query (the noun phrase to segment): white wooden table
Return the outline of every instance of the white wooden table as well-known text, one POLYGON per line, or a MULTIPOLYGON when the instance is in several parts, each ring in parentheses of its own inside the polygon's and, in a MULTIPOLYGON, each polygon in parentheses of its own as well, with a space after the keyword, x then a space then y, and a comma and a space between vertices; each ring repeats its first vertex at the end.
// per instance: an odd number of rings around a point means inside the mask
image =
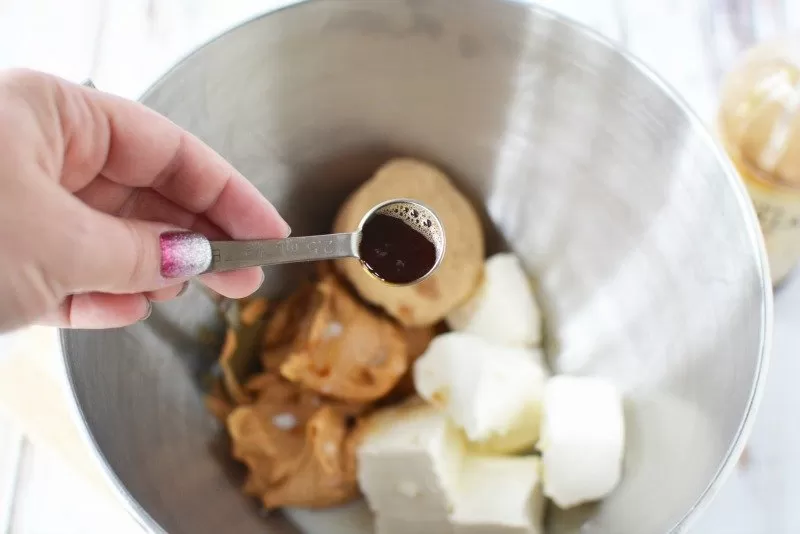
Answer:
MULTIPOLYGON (((67 418, 54 331, 35 327, 9 336, 0 336, 0 534, 88 534, 99 533, 142 534, 98 476, 88 452, 75 440, 75 429, 67 418)), ((78 82, 91 77, 101 89, 135 99, 156 77, 196 45, 256 13, 291 1, 283 0, 0 0, 0 67, 23 66, 45 70, 78 82)), ((544 4, 595 28, 623 44, 661 73, 706 120, 713 116, 718 79, 741 49, 752 41, 787 27, 800 28, 800 0, 539 0, 544 4)), ((767 389, 746 458, 691 532, 718 534, 793 534, 800 531, 800 515, 792 505, 800 500, 800 420, 793 416, 795 407, 800 407, 800 390, 794 383, 800 372, 800 276, 795 277, 777 297, 774 352, 767 389)))

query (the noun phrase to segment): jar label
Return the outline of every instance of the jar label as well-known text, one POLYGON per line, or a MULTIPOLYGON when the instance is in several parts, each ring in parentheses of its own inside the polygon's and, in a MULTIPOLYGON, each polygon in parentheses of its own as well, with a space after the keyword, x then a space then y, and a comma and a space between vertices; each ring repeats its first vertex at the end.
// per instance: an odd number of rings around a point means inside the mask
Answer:
POLYGON ((734 162, 747 188, 753 202, 759 220, 766 244, 773 285, 778 284, 792 269, 800 259, 800 192, 785 188, 779 185, 766 182, 758 177, 738 163, 734 162))

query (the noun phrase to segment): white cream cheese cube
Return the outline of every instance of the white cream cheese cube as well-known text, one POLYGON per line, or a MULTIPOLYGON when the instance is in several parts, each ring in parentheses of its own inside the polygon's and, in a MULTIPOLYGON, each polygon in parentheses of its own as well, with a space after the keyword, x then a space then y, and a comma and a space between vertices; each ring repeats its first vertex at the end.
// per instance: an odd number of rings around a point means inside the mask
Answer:
POLYGON ((541 314, 528 278, 518 258, 511 253, 498 253, 486 260, 482 282, 476 291, 468 301, 447 315, 446 321, 452 330, 470 333, 503 344, 527 346, 538 346, 542 339, 542 329, 541 314))
POLYGON ((453 534, 453 528, 448 517, 444 517, 439 519, 433 519, 425 520, 413 517, 402 518, 383 516, 379 514, 375 516, 375 523, 374 534, 453 534))
POLYGON ((545 388, 540 443, 536 446, 542 453, 544 494, 561 508, 568 508, 605 497, 617 486, 622 474, 622 462, 624 453, 625 429, 622 396, 613 384, 598 378, 561 375, 551 378, 545 388))
POLYGON ((452 521, 454 534, 539 534, 543 532, 544 502, 540 478, 540 459, 534 456, 518 457, 479 456, 468 456, 465 461, 452 521))
POLYGON ((371 509, 379 515, 388 518, 431 520, 446 518, 452 510, 464 453, 464 443, 458 430, 447 420, 446 416, 434 407, 418 402, 384 410, 372 417, 357 450, 357 476, 359 485, 371 509))
POLYGON ((478 443, 493 442, 486 450, 493 452, 514 452, 534 445, 539 435, 539 414, 544 385, 548 374, 541 362, 542 356, 533 349, 500 345, 468 333, 452 332, 435 337, 426 351, 415 363, 413 371, 415 387, 419 395, 445 412, 464 432, 468 440, 478 443))
POLYGON ((282 509, 283 514, 302 532, 306 534, 373 534, 373 528, 374 516, 364 500, 360 499, 340 506, 322 509, 286 508, 282 509))
POLYGON ((467 441, 468 453, 488 455, 498 455, 515 454, 525 452, 533 452, 533 448, 540 436, 541 420, 541 401, 537 399, 525 404, 525 408, 520 411, 514 422, 506 432, 494 434, 488 438, 478 441, 467 441))

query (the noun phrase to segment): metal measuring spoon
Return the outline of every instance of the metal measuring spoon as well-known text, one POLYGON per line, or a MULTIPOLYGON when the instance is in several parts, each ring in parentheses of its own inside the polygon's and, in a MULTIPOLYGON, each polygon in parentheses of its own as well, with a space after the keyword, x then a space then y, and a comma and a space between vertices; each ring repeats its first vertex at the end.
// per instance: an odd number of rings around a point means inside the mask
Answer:
POLYGON ((250 267, 337 259, 350 257, 358 258, 369 272, 378 278, 392 284, 401 285, 416 283, 428 277, 440 264, 445 252, 445 238, 443 226, 433 211, 417 201, 406 199, 394 199, 375 206, 364 216, 356 232, 265 240, 229 241, 211 241, 201 234, 189 232, 169 232, 161 236, 161 274, 168 278, 183 277, 206 273, 227 271, 250 267))

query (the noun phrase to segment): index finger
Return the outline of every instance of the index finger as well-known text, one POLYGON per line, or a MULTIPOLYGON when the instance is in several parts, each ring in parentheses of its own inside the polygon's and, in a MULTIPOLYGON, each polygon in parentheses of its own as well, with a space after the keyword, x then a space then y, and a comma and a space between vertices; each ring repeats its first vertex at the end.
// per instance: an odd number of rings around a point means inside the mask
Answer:
POLYGON ((82 139, 92 145, 85 147, 100 163, 100 173, 114 182, 133 187, 149 187, 189 211, 204 216, 235 239, 252 239, 286 237, 290 228, 264 196, 228 162, 200 140, 159 114, 141 104, 95 90, 66 83, 65 92, 68 99, 73 95, 88 108, 87 112, 65 114, 62 124, 65 132, 75 133, 65 137, 78 143, 82 139))

